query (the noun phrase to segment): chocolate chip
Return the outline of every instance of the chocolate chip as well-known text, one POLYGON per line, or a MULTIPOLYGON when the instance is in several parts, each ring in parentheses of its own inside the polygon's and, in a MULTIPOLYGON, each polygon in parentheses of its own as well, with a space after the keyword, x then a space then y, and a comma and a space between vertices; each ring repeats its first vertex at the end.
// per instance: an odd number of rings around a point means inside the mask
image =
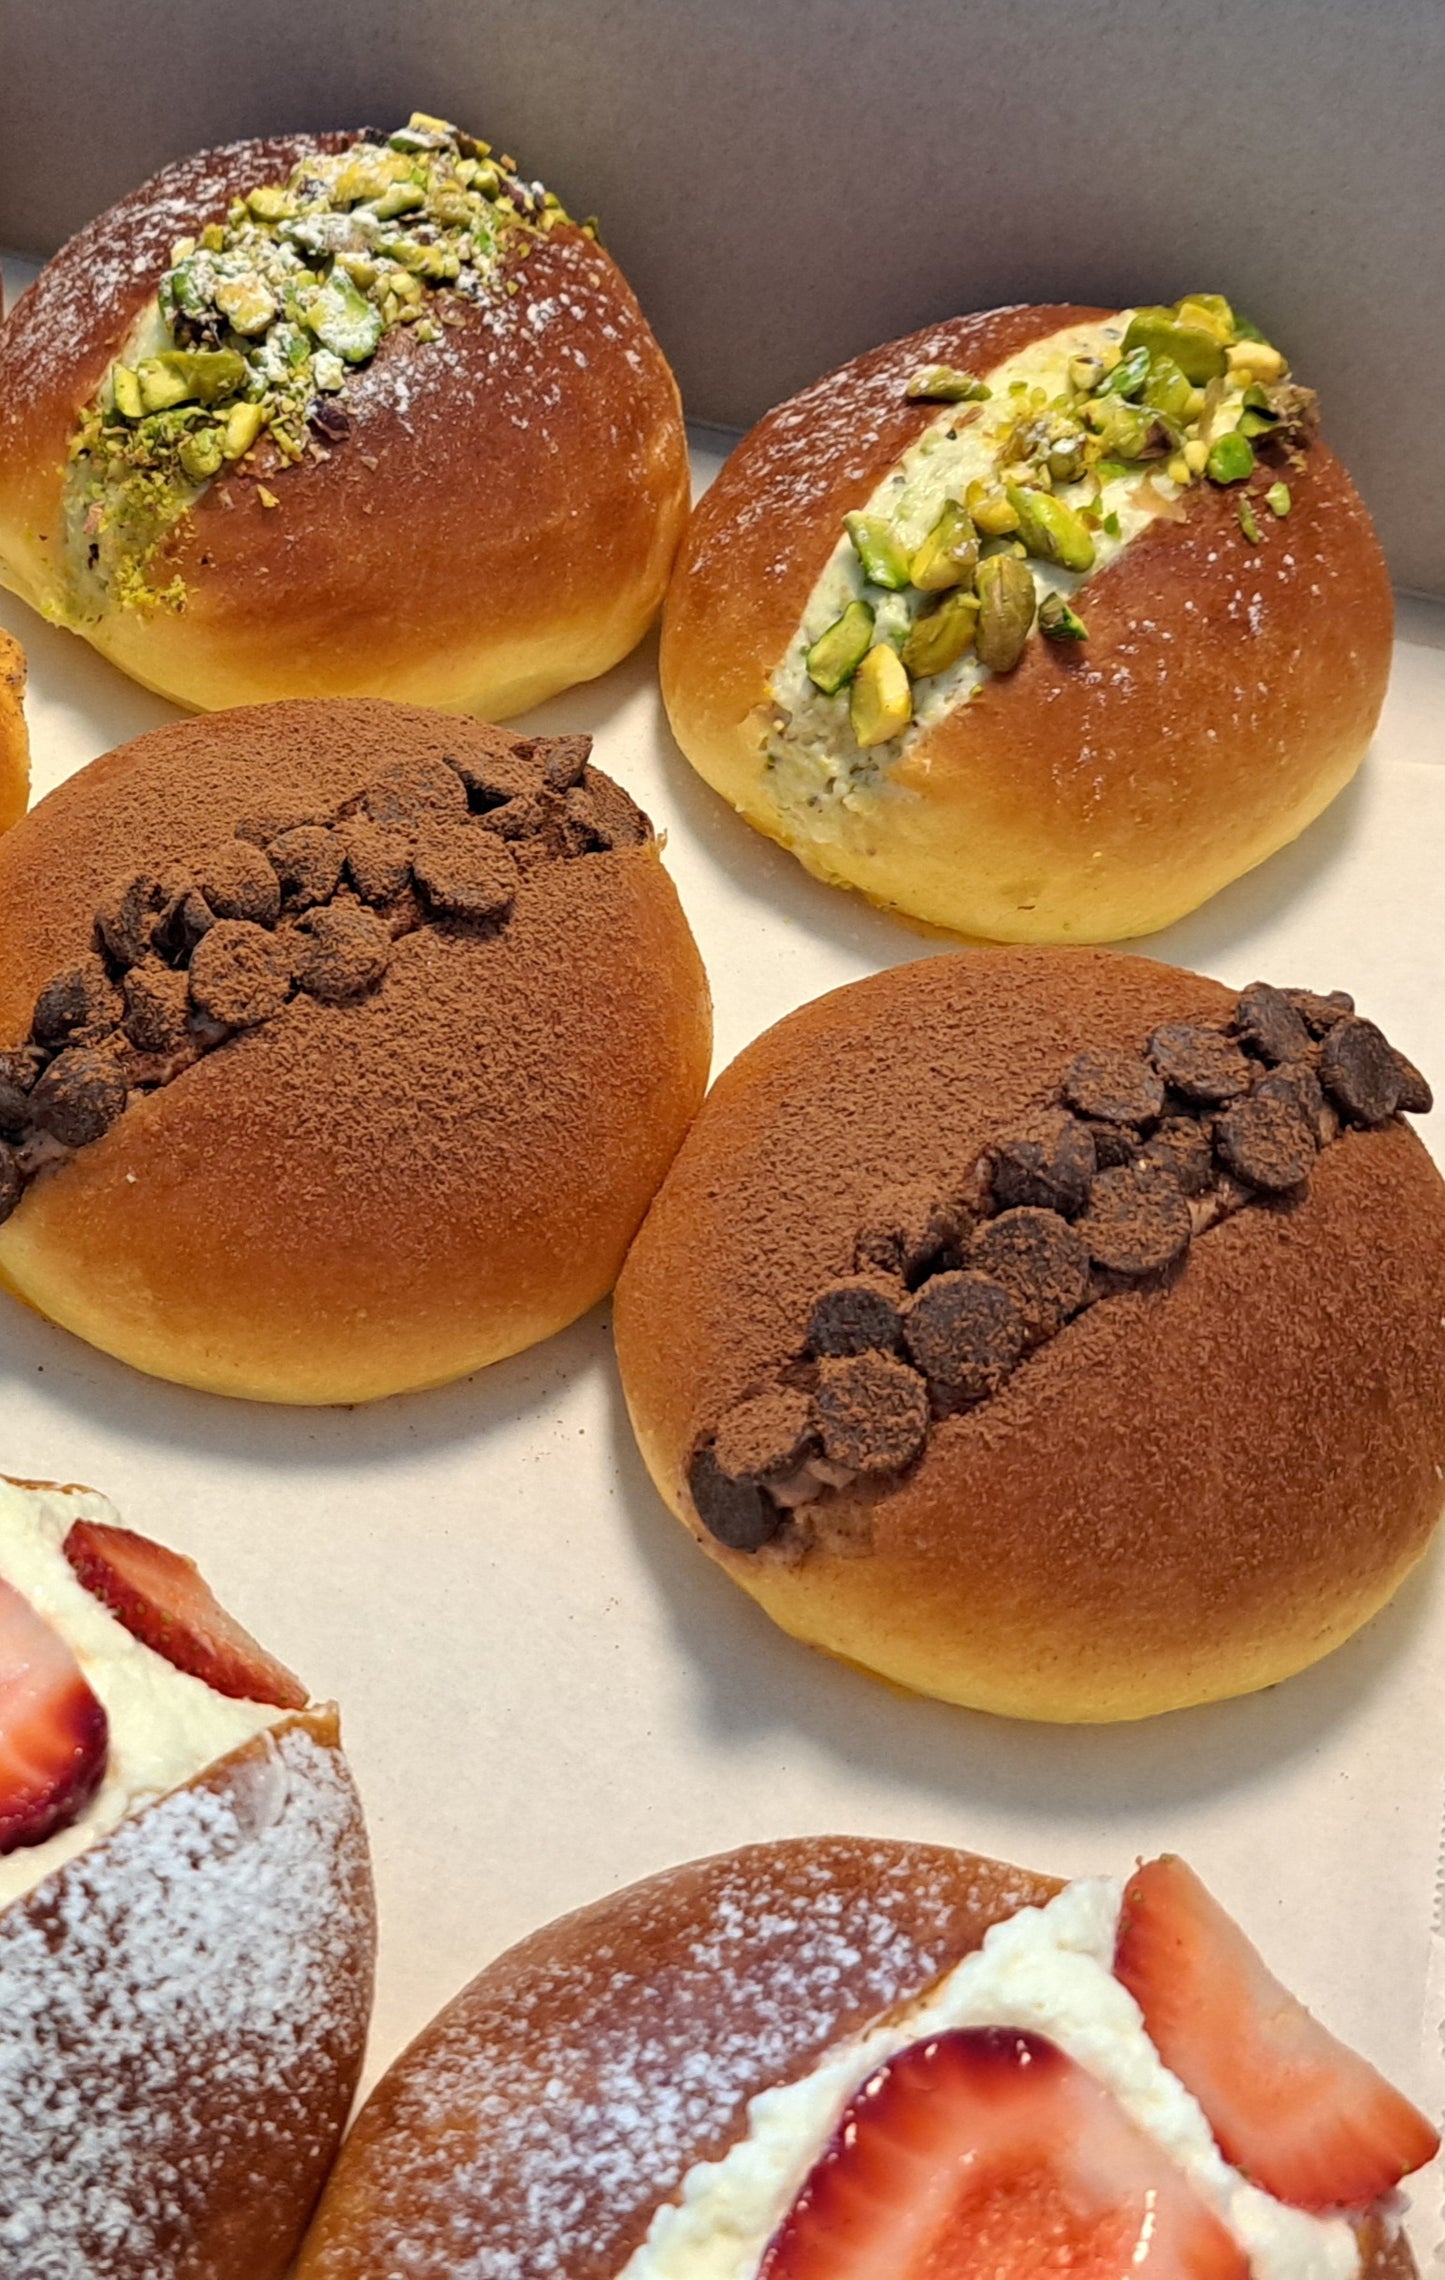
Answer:
POLYGON ((1401 1074, 1396 1055, 1381 1031, 1370 1021, 1347 1014, 1327 1032, 1320 1053, 1319 1076, 1324 1089, 1346 1117, 1359 1124, 1373 1126, 1386 1122, 1400 1104, 1401 1074))
POLYGON ((99 899, 96 912, 96 925, 103 947, 122 969, 137 963, 152 950, 157 920, 171 898, 165 885, 150 873, 125 874, 113 881, 99 899))
POLYGON ((1398 1111, 1414 1115, 1428 1114, 1433 1107, 1433 1093, 1427 1078, 1402 1054, 1396 1049, 1395 1056, 1400 1087, 1397 1107, 1398 1111))
POLYGON ((1092 1135, 1078 1119, 1061 1110, 1043 1111, 991 1149, 991 1187, 996 1208, 1001 1210, 1025 1206, 1056 1210, 1071 1218, 1085 1206, 1097 1161, 1092 1135))
POLYGON ((530 796, 543 786, 541 767, 530 758, 532 748, 526 739, 493 751, 471 752, 450 756, 448 764, 462 781, 474 811, 483 813, 513 800, 530 796))
POLYGON ((322 440, 331 445, 338 445, 347 440, 352 430, 351 417, 342 404, 331 397, 318 397, 309 404, 306 415, 308 426, 322 440))
POLYGON ((0 1133, 20 1134, 28 1122, 28 1092, 0 1075, 0 1133))
POLYGON ((1301 1119, 1319 1144, 1323 1144, 1335 1125, 1331 1114, 1328 1130, 1326 1124, 1327 1111, 1322 1088, 1312 1066, 1306 1061, 1285 1064, 1273 1070, 1259 1083, 1250 1097, 1277 1100, 1289 1105, 1301 1119))
POLYGON ((832 1462, 865 1474, 897 1472, 913 1461, 926 1445, 929 1421, 927 1396, 922 1379, 897 1358, 870 1352, 863 1355, 827 1358, 820 1363, 815 1409, 824 1456, 832 1462))
POLYGON ((1089 1286, 1089 1256, 1075 1228, 1055 1212, 1024 1207, 1000 1214, 979 1229, 969 1255, 969 1266, 1006 1290, 1018 1308, 1029 1341, 1050 1338, 1083 1304, 1089 1286))
POLYGON ((587 834, 573 819, 562 796, 543 788, 489 810, 477 819, 484 829, 510 843, 539 842, 550 859, 586 852, 587 834))
POLYGON ((531 758, 540 764, 544 782, 551 789, 560 793, 582 786, 594 740, 586 734, 534 738, 531 742, 531 758))
POLYGON ((901 1340, 900 1305, 905 1295, 901 1282, 890 1282, 876 1276, 856 1275, 838 1280, 815 1299, 808 1320, 806 1344, 813 1355, 841 1355, 894 1350, 901 1340))
POLYGON ((148 1053, 169 1053, 179 1049, 188 1036, 189 986, 187 974, 174 971, 159 958, 149 957, 130 969, 124 977, 125 1033, 138 1050, 148 1053))
POLYGON ((712 1445, 703 1443, 694 1453, 688 1469, 688 1489, 698 1518, 710 1534, 730 1549, 747 1552, 758 1550, 778 1532, 785 1516, 757 1483, 734 1480, 721 1470, 712 1445))
POLYGON ((645 813, 616 782, 599 770, 588 767, 582 787, 593 824, 610 848, 617 849, 648 843, 653 835, 651 822, 645 813))
POLYGON ((807 1394, 786 1387, 755 1396, 736 1405, 719 1423, 714 1441, 718 1467, 733 1481, 762 1481, 792 1472, 817 1446, 813 1403, 807 1394))
POLYGON ((1141 1149, 1137 1160, 1140 1166, 1162 1171, 1172 1178, 1185 1197, 1198 1197, 1207 1191, 1213 1179, 1214 1165, 1210 1136, 1193 1117, 1180 1116, 1165 1119, 1141 1149))
POLYGON ((610 851, 613 842, 591 793, 583 787, 568 789, 561 795, 570 828, 568 852, 578 854, 610 851))
POLYGON ((1096 1165, 1099 1170, 1111 1168, 1132 1161, 1139 1151, 1141 1140, 1139 1132, 1130 1126, 1085 1120, 1085 1124, 1094 1142, 1096 1165))
POLYGON ((192 1000, 201 1012, 229 1027, 251 1027, 276 1016, 288 1001, 291 978, 291 947, 285 939, 247 921, 219 921, 198 945, 190 963, 189 983, 192 1000))
POLYGON ((288 806, 277 806, 253 813, 235 824, 234 836, 264 850, 276 839, 294 829, 322 824, 325 818, 313 808, 296 803, 288 806))
POLYGON ((101 1137, 124 1111, 128 1089, 118 1065, 111 1055, 85 1047, 63 1050, 39 1078, 28 1100, 31 1123, 71 1148, 80 1148, 101 1137))
POLYGON ((922 1183, 906 1183, 886 1191, 876 1199, 855 1241, 854 1263, 857 1270, 901 1277, 910 1287, 943 1262, 953 1259, 967 1231, 967 1217, 959 1207, 938 1197, 935 1190, 922 1183))
POLYGON ((1078 1223, 1078 1231, 1094 1263, 1107 1271, 1130 1277, 1144 1276, 1168 1266, 1188 1249, 1192 1228, 1188 1203, 1175 1181, 1156 1165, 1138 1164, 1101 1173, 1094 1183, 1088 1208, 1078 1223))
POLYGON ((215 918, 242 919, 265 926, 274 925, 279 915, 281 892, 276 870, 261 850, 242 838, 235 838, 206 856, 197 869, 197 885, 215 918))
POLYGON ((1011 1295, 999 1284, 976 1272, 952 1271, 935 1276, 923 1284, 910 1303, 903 1326, 907 1349, 927 1378, 931 1395, 940 1407, 950 1407, 994 1392, 1018 1361, 1025 1344, 1024 1318, 1011 1295))
POLYGON ((1297 1012, 1312 1035, 1317 1038, 1322 1037, 1341 1020, 1355 1011, 1354 998, 1346 991, 1335 991, 1324 995, 1303 989, 1287 989, 1282 993, 1291 1008, 1297 1012))
POLYGON ((28 1094, 44 1065, 45 1055, 33 1045, 28 1044, 19 1047, 0 1049, 0 1079, 21 1094, 28 1094))
POLYGON ((1187 1100, 1212 1104, 1234 1099, 1249 1089, 1253 1075, 1249 1061, 1235 1043, 1217 1031, 1195 1024, 1175 1023, 1160 1026, 1149 1039, 1148 1050, 1151 1059, 1170 1087, 1187 1100))
POLYGON ((339 885, 346 854, 346 841, 341 833, 320 825, 301 825, 282 833, 265 847, 266 858, 276 874, 286 901, 294 908, 304 909, 328 901, 339 885))
POLYGON ((1308 1050, 1309 1033, 1300 1014, 1283 992, 1266 983, 1256 982, 1248 986, 1236 1003, 1235 1026, 1242 1043, 1272 1065, 1296 1061, 1308 1050))
POLYGON ((457 769, 442 758, 421 757, 388 765, 364 794, 362 806, 368 820, 385 828, 405 828, 426 821, 461 819, 466 807, 466 790, 457 769))
POLYGON ((1234 1104, 1219 1119, 1215 1128, 1215 1147, 1227 1170, 1251 1188, 1270 1194, 1286 1193, 1306 1182, 1316 1154, 1316 1140, 1297 1109, 1285 1100, 1256 1093, 1234 1104))
POLYGON ((311 911, 300 921, 296 935, 294 972, 298 987, 317 1000, 333 1004, 358 998, 382 980, 391 959, 391 935, 384 921, 374 912, 359 905, 340 901, 311 911))
POLYGON ((216 924, 216 916, 196 886, 182 883, 175 889, 155 923, 152 946, 162 956, 179 965, 184 965, 190 958, 198 942, 216 924))
POLYGON ((1164 1092, 1162 1080, 1140 1056, 1116 1049, 1089 1049, 1076 1055, 1066 1071, 1062 1089, 1065 1103, 1085 1118, 1115 1125, 1138 1127, 1153 1121, 1161 1114, 1164 1092))
POLYGON ((473 824, 431 824, 419 835, 412 861, 413 874, 429 906, 448 915, 478 921, 501 918, 511 907, 520 882, 517 866, 509 849, 492 833, 473 824))
POLYGON ((0 1141, 0 1223, 4 1222, 16 1209, 24 1192, 24 1183, 17 1158, 10 1148, 0 1141))
POLYGON ((120 1022, 123 1000, 99 956, 91 954, 51 976, 36 999, 31 1027, 33 1036, 42 1046, 57 1047, 69 1040, 92 1043, 120 1022))
POLYGON ((376 904, 391 902, 406 888, 410 877, 411 839, 404 833, 387 831, 362 821, 349 824, 344 833, 347 871, 357 891, 365 902, 376 904))

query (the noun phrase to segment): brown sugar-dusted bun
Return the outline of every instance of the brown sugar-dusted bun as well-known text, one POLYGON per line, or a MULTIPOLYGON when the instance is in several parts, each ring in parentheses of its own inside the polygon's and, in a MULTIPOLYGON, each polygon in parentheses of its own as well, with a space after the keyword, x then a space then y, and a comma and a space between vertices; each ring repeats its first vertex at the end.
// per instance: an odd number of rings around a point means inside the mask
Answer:
POLYGON ((0 1481, 0 1623, 6 1649, 28 1648, 29 1694, 0 1656, 0 1996, 4 2052, 0 2123, 0 2266, 21 2280, 282 2280, 338 2145, 359 2076, 371 2005, 376 1921, 365 1831, 332 1706, 304 1706, 305 1692, 218 1609, 188 1563, 118 1525, 105 1500, 86 1490, 0 1481), (77 1735, 100 1747, 87 1797, 71 1793, 37 1847, 35 1768, 77 1735))
POLYGON ((661 680, 674 732, 690 762, 740 813, 822 878, 933 924, 992 940, 1097 941, 1140 935, 1173 921, 1296 836, 1335 796, 1362 760, 1384 696, 1393 626, 1387 571, 1365 507, 1316 430, 1315 402, 1268 343, 1237 337, 1227 305, 1204 295, 1171 311, 1017 306, 948 322, 860 356, 768 414, 737 448, 693 515, 665 606, 661 680))
MULTIPOLYGON (((1028 2219, 1036 2211, 1063 2280, 1128 2266, 1091 2257, 1088 2229, 1075 2238, 1046 2197, 1052 2163, 1069 2164, 1047 2079, 1089 2073, 1101 2103, 1118 2090, 1120 2065, 1152 2085, 1161 2069, 1143 2020, 1113 1978, 1113 1934, 1149 1908, 1167 1920, 1182 1863, 1153 1862, 1123 1890, 1100 1879, 1069 1887, 965 1852, 887 1840, 826 1837, 759 1844, 659 1874, 543 1929, 482 1972, 398 2059, 370 2099, 343 2150, 300 2258, 297 2280, 493 2280, 519 2273, 597 2280, 699 2271, 748 2280, 817 2156, 826 2162, 839 2105, 889 2050, 934 2057, 922 2038, 946 2018, 952 1984, 989 1972, 988 1934, 1015 1933, 1012 1996, 1038 2034, 941 2035, 942 2055, 988 2070, 1022 2045, 1040 2085, 1025 2162, 992 2180, 1014 2211, 986 2262, 969 2257, 965 2225, 951 2235, 952 2257, 928 2263, 909 2224, 912 2194, 925 2197, 929 2157, 947 2159, 937 2120, 914 2136, 871 2133, 864 2095, 830 2145, 840 2165, 857 2146, 865 2186, 825 2218, 821 2247, 777 2269, 818 2274, 859 2269, 1008 2274, 1038 2269, 1028 2219), (1086 1969, 1096 2024, 1089 2053, 1070 2058, 1048 1956, 1068 1947, 1073 1987, 1086 1969), (828 2077, 785 2125, 776 2096, 828 2077), (864 2258, 893 2237, 897 2259, 864 2258)), ((1359 2185, 1354 2244, 1337 2218, 1321 2226, 1288 2207, 1272 2211, 1294 2253, 1272 2271, 1356 2268, 1360 2280, 1407 2280, 1416 2268, 1384 2184, 1428 2157, 1434 2135, 1424 2118, 1300 2012, 1343 2076, 1341 2103, 1383 2100, 1395 2156, 1359 2185), (1332 2255, 1312 2267, 1299 2255, 1324 2238, 1332 2255)), ((1263 2275, 1196 2202, 1190 2222, 1206 2226, 1215 2258, 1159 2268, 1263 2275)), ((934 2225, 970 2186, 967 2140, 931 2206, 934 2225)), ((1185 2177, 1160 2143, 1150 2148, 1165 2223, 1185 2177)), ((1234 1961, 1244 1938, 1185 1871, 1202 1898, 1212 1940, 1234 1961)), ((1004 2029, 1022 2023, 995 1994, 974 2007, 1004 2029)), ((1110 2160, 1095 2147, 1091 2195, 1108 2197, 1110 2160)), ((1253 2144, 1270 2152, 1269 2112, 1251 2117, 1253 2144)), ((1234 2022, 1247 2045, 1258 2023, 1247 2011, 1234 2022)), ((982 2147, 998 2160, 985 2106, 982 2147)))
POLYGON ((214 709, 268 698, 376 694, 500 718, 606 670, 635 645, 657 610, 688 506, 686 451, 676 384, 627 284, 594 235, 472 137, 420 117, 392 139, 336 133, 237 143, 175 163, 90 224, 55 257, 0 327, 0 582, 84 636, 131 676, 193 708, 214 709))
POLYGON ((706 1549, 788 1632, 918 1691, 1004 1714, 1072 1722, 1136 1717, 1271 1685, 1337 1646, 1383 1605, 1424 1550, 1440 1512, 1445 1446, 1445 1186, 1401 1113, 1429 1107, 1429 1087, 1343 993, 1227 988, 1179 969, 1096 951, 1027 949, 974 952, 906 964, 816 1000, 765 1034, 721 1077, 642 1229, 615 1296, 617 1352, 633 1424, 657 1489, 706 1549))
POLYGON ((255 707, 160 729, 100 759, 48 797, 0 846, 0 1163, 9 1214, 0 1228, 0 1279, 45 1314, 144 1370, 218 1392, 293 1402, 355 1401, 454 1378, 551 1334, 601 1298, 703 1094, 711 1033, 706 978, 648 822, 620 789, 588 764, 587 737, 529 738, 411 708, 358 700, 255 707))
POLYGON ((0 628, 0 831, 6 830, 24 813, 29 789, 29 746, 23 705, 26 677, 25 659, 19 645, 0 628))

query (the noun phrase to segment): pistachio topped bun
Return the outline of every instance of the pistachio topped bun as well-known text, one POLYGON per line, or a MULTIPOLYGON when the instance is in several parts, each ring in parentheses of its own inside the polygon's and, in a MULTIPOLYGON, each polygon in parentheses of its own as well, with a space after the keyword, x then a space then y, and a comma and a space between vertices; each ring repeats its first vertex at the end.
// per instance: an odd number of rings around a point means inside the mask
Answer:
POLYGON ((695 513, 667 598, 662 647, 663 689, 676 738, 696 769, 744 815, 820 877, 933 924, 997 941, 1110 941, 1166 926, 1297 835, 1341 789, 1364 756, 1386 688, 1393 615, 1385 565, 1364 505, 1318 434, 1314 393, 1295 384, 1283 354, 1213 294, 1163 308, 1013 307, 949 322, 857 358, 765 417, 733 454, 695 513))
POLYGON ((26 676, 25 658, 18 644, 0 627, 0 831, 4 831, 24 813, 29 789, 29 744, 23 705, 26 676))
POLYGON ((295 136, 233 144, 172 165, 87 227, 56 256, 0 328, 0 582, 87 638, 131 676, 195 709, 287 696, 381 694, 499 718, 606 670, 636 644, 657 609, 687 509, 686 449, 676 386, 632 294, 595 235, 485 143, 419 113, 397 134, 295 136))
POLYGON ((0 844, 0 1281, 52 1319, 143 1370, 212 1391, 286 1402, 354 1402, 457 1377, 550 1335, 602 1298, 703 1094, 711 1042, 707 981, 649 823, 619 786, 590 766, 586 736, 532 738, 372 699, 250 707, 156 730, 96 761, 41 802, 0 844))
POLYGON ((916 1691, 1006 1715, 1069 1722, 1136 1718, 1269 1686, 1323 1656, 1379 1610, 1423 1553, 1441 1512, 1445 1459, 1445 1184, 1405 1118, 1430 1107, 1429 1086, 1346 995, 1253 984, 1241 994, 1179 969, 1092 949, 977 949, 899 966, 810 1003, 756 1041, 720 1079, 661 1190, 619 1280, 613 1319, 632 1425, 659 1492, 705 1550, 789 1632, 916 1691))

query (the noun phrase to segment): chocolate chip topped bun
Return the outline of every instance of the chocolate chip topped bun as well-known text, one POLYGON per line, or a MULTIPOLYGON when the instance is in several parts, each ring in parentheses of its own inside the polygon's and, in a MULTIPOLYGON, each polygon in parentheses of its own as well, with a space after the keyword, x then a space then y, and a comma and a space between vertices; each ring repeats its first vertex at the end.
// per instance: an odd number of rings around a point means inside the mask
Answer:
POLYGON ((216 708, 272 698, 372 693, 499 718, 606 670, 635 645, 658 608, 688 507, 687 461, 677 386, 628 286, 599 242, 510 158, 446 122, 419 114, 396 133, 298 135, 232 144, 173 164, 85 228, 54 258, 0 327, 0 582, 90 641, 128 674, 191 707, 216 708))
POLYGON ((354 1401, 453 1378, 547 1336, 602 1297, 704 1091, 711 1033, 707 983, 649 823, 620 787, 591 766, 585 735, 530 739, 408 707, 361 700, 261 706, 160 729, 102 758, 54 792, 0 845, 0 1278, 42 1312, 142 1369, 214 1391, 285 1401, 354 1401))
POLYGON ((724 1074, 657 1198, 619 1284, 614 1315, 619 1359, 635 1432, 658 1489, 702 1544, 788 1631, 919 1691, 1013 1715, 1066 1721, 1139 1717, 1272 1684, 1329 1651, 1381 1607, 1423 1551, 1440 1512, 1445 1449, 1445 1185, 1404 1118, 1431 1106, 1426 1080, 1347 996, 1256 983, 1241 993, 1171 967, 1091 952, 1018 949, 917 961, 830 994, 768 1031, 724 1074))
POLYGON ((767 415, 740 444, 694 513, 667 598, 660 670, 673 731, 692 765, 744 815, 820 877, 941 927, 1003 941, 1103 941, 1164 927, 1295 837, 1344 786, 1364 755, 1383 700, 1391 653, 1392 607, 1386 567, 1363 502, 1318 434, 1318 405, 1278 348, 1214 294, 1162 308, 1012 307, 950 321, 858 357, 767 415))

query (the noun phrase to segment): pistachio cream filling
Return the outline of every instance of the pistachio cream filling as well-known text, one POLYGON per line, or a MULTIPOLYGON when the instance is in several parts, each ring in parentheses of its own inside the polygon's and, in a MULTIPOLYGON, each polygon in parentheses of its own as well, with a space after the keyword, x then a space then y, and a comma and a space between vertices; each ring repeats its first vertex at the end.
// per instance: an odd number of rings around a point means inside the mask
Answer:
MULTIPOLYGON (((157 575, 157 556, 166 536, 214 479, 239 466, 267 474, 345 440, 351 422, 343 406, 348 375, 374 358, 387 331, 406 325, 420 342, 440 342, 443 327, 462 321, 455 305, 520 290, 506 271, 567 215, 553 194, 517 178, 513 160, 440 119, 414 112, 408 125, 384 140, 362 137, 340 153, 308 155, 283 182, 260 183, 230 205, 226 218, 177 243, 155 298, 141 315, 71 440, 65 502, 71 615, 86 620, 109 608, 184 607, 184 583, 157 575)), ((275 494, 258 484, 260 505, 275 507, 275 494)))
POLYGON ((866 806, 914 736, 972 698, 991 676, 1013 671, 1033 638, 1072 646, 1088 641, 1086 583, 1159 517, 1187 517, 1189 492, 1204 484, 1236 487, 1241 544, 1262 544, 1266 525, 1290 512, 1289 488, 1261 458, 1297 449, 1314 430, 1315 397, 1292 383, 1284 356, 1217 295, 1194 295, 1169 308, 1139 308, 1100 322, 1067 327, 1006 359, 984 379, 947 365, 923 368, 906 383, 908 397, 941 405, 937 416, 844 526, 773 681, 764 765, 776 799, 794 811, 866 806))

